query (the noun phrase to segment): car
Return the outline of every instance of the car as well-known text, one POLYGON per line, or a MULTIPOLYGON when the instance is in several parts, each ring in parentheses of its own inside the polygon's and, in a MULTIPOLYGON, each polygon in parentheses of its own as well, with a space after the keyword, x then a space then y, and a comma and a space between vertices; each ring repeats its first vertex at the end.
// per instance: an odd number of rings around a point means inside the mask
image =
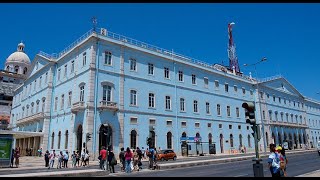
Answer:
POLYGON ((159 160, 164 161, 164 160, 168 161, 169 159, 173 159, 175 161, 177 158, 176 154, 173 150, 169 149, 163 149, 165 150, 160 150, 157 154, 157 160, 159 160))

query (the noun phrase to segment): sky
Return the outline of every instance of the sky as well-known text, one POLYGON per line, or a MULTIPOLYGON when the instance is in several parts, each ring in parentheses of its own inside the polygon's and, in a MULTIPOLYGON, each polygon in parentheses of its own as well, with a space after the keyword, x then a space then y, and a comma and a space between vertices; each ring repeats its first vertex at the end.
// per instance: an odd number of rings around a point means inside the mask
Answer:
POLYGON ((0 68, 4 69, 5 61, 10 54, 16 51, 18 44, 22 41, 25 45, 25 52, 32 61, 39 50, 50 54, 60 52, 92 28, 92 17, 97 17, 97 27, 105 28, 112 32, 119 34, 190 57, 212 64, 216 63, 228 65, 228 33, 227 24, 234 21, 233 36, 241 72, 248 76, 250 71, 254 77, 263 78, 279 75, 283 76, 303 95, 313 99, 320 100, 320 86, 318 64, 319 60, 320 4, 314 3, 175 3, 0 3, 0 68), (244 64, 253 64, 259 61, 265 56, 268 60, 253 66, 244 66, 244 64))

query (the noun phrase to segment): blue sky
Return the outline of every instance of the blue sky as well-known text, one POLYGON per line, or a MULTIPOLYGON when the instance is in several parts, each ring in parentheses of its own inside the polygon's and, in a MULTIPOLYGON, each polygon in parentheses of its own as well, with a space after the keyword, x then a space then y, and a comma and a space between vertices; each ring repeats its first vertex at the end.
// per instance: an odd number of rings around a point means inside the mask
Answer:
POLYGON ((210 63, 223 63, 228 64, 227 49, 228 38, 227 29, 227 24, 234 21, 233 33, 240 69, 246 76, 251 72, 255 75, 253 66, 246 67, 242 64, 253 64, 265 56, 268 60, 256 66, 258 77, 262 78, 281 74, 299 91, 305 96, 320 100, 320 93, 319 68, 319 38, 320 26, 319 22, 320 12, 320 4, 312 3, 192 3, 84 3, 26 3, 0 3, 0 9, 0 67, 3 69, 6 58, 15 51, 21 40, 26 44, 25 51, 32 60, 39 51, 43 51, 47 53, 58 53, 86 32, 92 27, 91 18, 95 16, 98 22, 97 26, 106 28, 110 31, 148 43, 169 50, 210 63))

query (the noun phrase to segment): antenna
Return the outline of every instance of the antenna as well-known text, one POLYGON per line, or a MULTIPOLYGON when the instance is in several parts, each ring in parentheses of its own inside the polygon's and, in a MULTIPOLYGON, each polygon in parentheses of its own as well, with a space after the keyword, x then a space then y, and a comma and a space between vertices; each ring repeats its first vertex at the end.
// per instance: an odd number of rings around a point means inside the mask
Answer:
POLYGON ((95 32, 96 31, 97 19, 96 17, 92 17, 93 31, 95 32))

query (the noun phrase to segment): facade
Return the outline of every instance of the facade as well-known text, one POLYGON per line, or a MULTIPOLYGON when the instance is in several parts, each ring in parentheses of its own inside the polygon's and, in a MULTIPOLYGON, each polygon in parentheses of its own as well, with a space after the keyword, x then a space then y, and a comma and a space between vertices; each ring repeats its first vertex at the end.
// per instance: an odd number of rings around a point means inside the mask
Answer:
POLYGON ((25 45, 21 42, 18 46, 17 51, 13 53, 6 59, 5 66, 5 70, 0 70, 0 129, 2 130, 6 130, 8 129, 8 125, 10 122, 10 114, 12 102, 13 94, 13 90, 26 79, 26 74, 28 69, 30 65, 30 60, 28 56, 24 53, 24 49, 25 45))
POLYGON ((233 72, 218 64, 212 65, 157 47, 101 29, 97 32, 91 30, 59 54, 47 54, 43 52, 38 53, 32 62, 28 77, 22 85, 16 88, 11 113, 12 122, 11 126, 15 131, 32 132, 38 136, 16 140, 16 145, 23 149, 32 147, 36 149, 41 147, 45 150, 80 150, 86 146, 91 156, 95 160, 102 145, 112 148, 117 155, 122 147, 142 147, 147 148, 146 139, 151 136, 155 147, 174 149, 180 156, 187 148, 189 154, 212 153, 237 153, 240 146, 245 146, 247 151, 254 151, 254 141, 251 128, 246 122, 242 103, 248 101, 256 102, 258 122, 261 126, 263 137, 259 144, 261 151, 267 150, 265 146, 273 141, 278 144, 284 140, 290 141, 292 147, 301 148, 319 139, 320 115, 320 102, 308 99, 302 95, 284 78, 280 76, 269 79, 259 80, 233 72))

